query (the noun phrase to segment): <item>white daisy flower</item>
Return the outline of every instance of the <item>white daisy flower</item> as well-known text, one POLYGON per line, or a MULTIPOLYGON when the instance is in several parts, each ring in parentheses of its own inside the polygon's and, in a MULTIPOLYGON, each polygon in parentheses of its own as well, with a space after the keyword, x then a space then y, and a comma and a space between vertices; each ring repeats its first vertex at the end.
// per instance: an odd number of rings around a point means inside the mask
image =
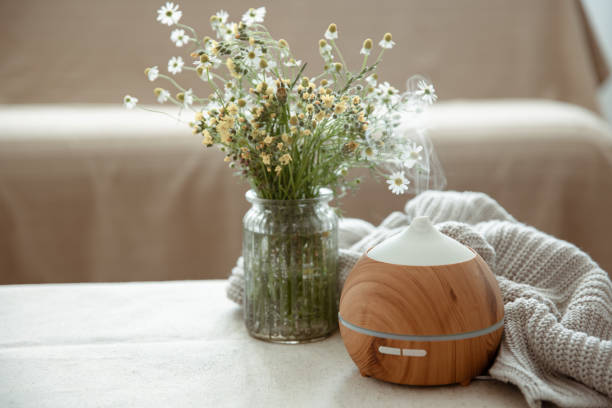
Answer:
POLYGON ((159 70, 157 66, 156 66, 149 68, 147 72, 147 76, 149 80, 149 81, 153 82, 154 81, 158 78, 159 74, 159 70))
POLYGON ((420 80, 417 85, 418 88, 415 93, 418 96, 426 103, 431 104, 436 101, 438 97, 435 93, 435 89, 433 84, 428 84, 426 81, 420 80))
POLYGON ((211 16, 210 21, 211 26, 213 30, 218 31, 221 26, 225 25, 229 16, 228 13, 223 10, 218 11, 216 14, 211 16))
POLYGON ((185 30, 181 29, 176 29, 171 32, 170 40, 178 47, 181 47, 189 42, 189 37, 185 34, 185 30))
POLYGON ((338 33, 336 24, 332 23, 333 24, 330 24, 324 36, 327 40, 334 40, 338 38, 338 33))
POLYGON ((376 93, 379 97, 381 102, 385 104, 389 104, 394 102, 397 98, 399 91, 388 83, 386 80, 385 82, 378 84, 376 89, 376 93))
POLYGON ((260 48, 258 47, 249 47, 247 51, 247 55, 246 56, 245 61, 249 66, 253 67, 257 67, 261 58, 263 54, 260 48))
POLYGON ((218 20, 221 24, 225 24, 226 23, 229 16, 229 15, 226 11, 222 10, 221 10, 214 15, 217 17, 217 22, 218 20))
POLYGON ((173 74, 176 75, 176 74, 181 72, 184 65, 184 61, 183 61, 182 57, 178 56, 179 57, 173 57, 169 60, 168 65, 168 71, 173 74))
POLYGON ((266 70, 270 70, 275 68, 277 64, 274 61, 263 58, 261 58, 259 67, 262 69, 266 70), (262 60, 265 61, 265 67, 263 66, 262 65, 262 60))
POLYGON ((302 62, 301 60, 296 60, 292 58, 285 62, 285 64, 284 65, 288 67, 297 67, 301 66, 302 62))
POLYGON ((197 60, 193 61, 193 64, 196 65, 196 69, 200 67, 202 67, 205 69, 210 69, 211 67, 215 69, 219 67, 221 63, 220 59, 213 55, 208 55, 208 60, 205 62, 201 62, 201 60, 197 60))
POLYGON ((335 64, 331 63, 327 63, 324 67, 325 72, 327 73, 334 74, 336 73, 335 68, 335 64))
POLYGON ((265 7, 260 7, 256 9, 250 8, 242 17, 242 21, 247 27, 255 23, 259 23, 263 22, 265 17, 266 11, 265 7))
POLYGON ((375 87, 377 85, 377 81, 375 77, 372 75, 371 75, 367 77, 366 76, 365 80, 370 86, 375 87))
POLYGON ((158 10, 157 22, 158 21, 169 26, 171 26, 178 23, 182 15, 182 11, 178 10, 179 6, 171 2, 168 2, 158 10))
POLYGON ((388 187, 391 192, 398 195, 405 193, 408 189, 408 185, 410 181, 406 179, 403 170, 398 172, 392 173, 389 177, 387 181, 388 187))
POLYGON ((164 89, 160 89, 159 92, 155 92, 157 93, 157 99, 158 103, 165 103, 170 97, 170 92, 164 89))
POLYGON ((219 33, 220 37, 225 41, 229 41, 233 39, 235 36, 237 32, 237 24, 235 23, 231 23, 228 25, 224 25, 220 26, 219 33))
POLYGON ((408 146, 406 153, 407 153, 407 159, 404 165, 409 169, 413 168, 416 164, 422 160, 422 155, 423 147, 415 143, 413 143, 408 146))
POLYGON ((285 58, 289 57, 290 52, 289 51, 289 46, 286 40, 282 39, 278 41, 279 46, 279 50, 281 58, 285 58))
POLYGON ((388 94, 389 95, 397 94, 399 92, 396 88, 389 84, 390 83, 386 81, 378 85, 378 92, 382 95, 388 94))
POLYGON ((392 36, 390 33, 386 33, 383 38, 379 43, 379 46, 385 49, 392 49, 395 44, 396 43, 392 41, 392 36))
POLYGON ((325 59, 333 59, 332 49, 331 45, 328 44, 326 40, 321 39, 319 42, 319 49, 321 56, 325 59))
POLYGON ((360 51, 360 54, 366 55, 370 55, 372 47, 372 40, 368 38, 368 39, 365 40, 360 51))
POLYGON ((232 100, 232 98, 237 99, 239 98, 238 90, 233 88, 226 88, 224 92, 224 98, 227 102, 228 101, 232 100))
POLYGON ((193 104, 194 100, 194 97, 192 89, 190 87, 184 94, 184 105, 187 107, 193 104))
POLYGON ((124 105, 127 109, 133 109, 136 105, 138 101, 138 99, 129 95, 125 95, 123 99, 124 105))
POLYGON ((378 154, 377 150, 372 146, 368 145, 366 145, 364 149, 362 151, 362 158, 366 160, 371 161, 375 160, 378 154))

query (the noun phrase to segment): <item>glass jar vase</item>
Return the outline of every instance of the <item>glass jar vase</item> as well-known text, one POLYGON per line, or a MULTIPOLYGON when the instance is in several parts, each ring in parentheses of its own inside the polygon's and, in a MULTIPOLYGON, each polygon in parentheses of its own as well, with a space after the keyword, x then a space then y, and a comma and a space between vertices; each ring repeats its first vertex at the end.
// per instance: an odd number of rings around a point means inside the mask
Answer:
POLYGON ((337 216, 328 203, 334 197, 330 189, 321 189, 317 198, 294 200, 275 200, 258 198, 254 190, 247 191, 246 198, 253 205, 243 218, 243 255, 245 276, 244 315, 247 331, 254 337, 271 342, 288 343, 310 342, 325 338, 336 329, 338 300, 337 281, 337 261, 338 255, 337 216))

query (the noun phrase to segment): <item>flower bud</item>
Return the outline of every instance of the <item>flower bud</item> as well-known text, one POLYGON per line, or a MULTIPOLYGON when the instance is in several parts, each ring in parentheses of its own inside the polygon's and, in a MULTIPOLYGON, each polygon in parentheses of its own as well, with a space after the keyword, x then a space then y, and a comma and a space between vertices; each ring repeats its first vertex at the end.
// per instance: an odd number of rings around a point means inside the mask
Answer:
POLYGON ((387 33, 384 35, 384 39, 387 43, 388 42, 392 41, 392 35, 391 33, 387 33))
POLYGON ((199 76, 202 76, 204 71, 204 67, 202 66, 200 66, 196 68, 196 72, 197 72, 199 76))
POLYGON ((322 48, 326 46, 327 45, 327 41, 324 39, 320 39, 319 43, 319 47, 322 48))
POLYGON ((287 48, 289 47, 287 41, 283 39, 280 39, 278 42, 279 46, 283 48, 287 48))
POLYGON ((372 48, 373 44, 372 40, 368 38, 364 41, 363 46, 364 49, 369 50, 372 48))
POLYGON ((237 102, 238 106, 240 107, 244 107, 246 105, 246 101, 243 99, 239 99, 237 102))
POLYGON ((329 32, 333 34, 334 33, 337 31, 337 27, 335 23, 333 23, 329 25, 328 30, 329 32))
POLYGON ((285 103, 287 99, 287 93, 286 88, 282 87, 278 87, 276 95, 277 99, 280 103, 285 103))
POLYGON ((336 71, 337 72, 341 72, 341 71, 343 67, 344 66, 340 63, 336 63, 335 62, 334 67, 336 71))
POLYGON ((265 59, 261 58, 259 64, 260 68, 264 69, 268 67, 268 64, 265 59))

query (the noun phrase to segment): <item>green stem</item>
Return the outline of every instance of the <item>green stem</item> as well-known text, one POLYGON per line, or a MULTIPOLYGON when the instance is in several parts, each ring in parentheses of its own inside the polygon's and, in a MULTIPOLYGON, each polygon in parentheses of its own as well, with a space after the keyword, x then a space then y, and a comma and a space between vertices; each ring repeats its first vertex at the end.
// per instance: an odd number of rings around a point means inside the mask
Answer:
POLYGON ((171 83, 178 89, 182 92, 186 92, 185 88, 181 87, 174 79, 164 74, 159 74, 159 77, 167 80, 171 83))

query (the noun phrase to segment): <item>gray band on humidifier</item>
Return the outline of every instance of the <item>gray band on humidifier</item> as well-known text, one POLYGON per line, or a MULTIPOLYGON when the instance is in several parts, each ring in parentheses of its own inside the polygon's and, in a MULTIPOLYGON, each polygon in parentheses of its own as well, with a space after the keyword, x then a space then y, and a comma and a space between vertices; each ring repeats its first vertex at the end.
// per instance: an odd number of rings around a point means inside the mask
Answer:
POLYGON ((470 339, 470 338, 479 337, 493 332, 503 326, 504 322, 504 318, 492 325, 483 329, 455 334, 441 335, 404 335, 381 332, 360 327, 351 323, 346 321, 338 314, 339 322, 349 329, 367 335, 382 338, 407 341, 420 342, 447 341, 470 339))

